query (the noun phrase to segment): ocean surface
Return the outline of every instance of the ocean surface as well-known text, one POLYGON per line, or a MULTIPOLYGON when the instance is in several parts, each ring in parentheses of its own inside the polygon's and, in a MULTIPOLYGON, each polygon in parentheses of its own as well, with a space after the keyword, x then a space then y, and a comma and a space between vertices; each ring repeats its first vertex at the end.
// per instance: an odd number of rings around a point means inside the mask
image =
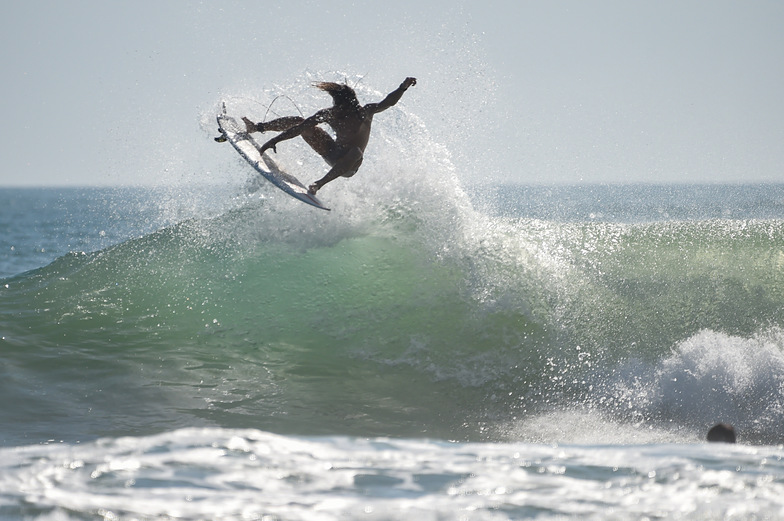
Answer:
MULTIPOLYGON (((784 185, 558 186, 464 185, 447 152, 430 141, 418 121, 401 110, 378 128, 361 175, 329 185, 319 194, 333 211, 311 209, 263 183, 241 182, 182 188, 0 189, 0 520, 249 520, 781 519, 784 512, 784 185), (735 445, 704 442, 707 430, 718 421, 734 424, 739 436, 735 445)), ((254 175, 232 152, 205 137, 229 170, 254 175)))

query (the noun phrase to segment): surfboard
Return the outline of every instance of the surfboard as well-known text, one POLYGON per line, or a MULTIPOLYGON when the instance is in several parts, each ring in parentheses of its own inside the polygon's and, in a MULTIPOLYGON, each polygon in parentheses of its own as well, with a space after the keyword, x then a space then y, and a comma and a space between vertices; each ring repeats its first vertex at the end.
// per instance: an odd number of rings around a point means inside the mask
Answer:
POLYGON ((216 117, 221 134, 221 138, 215 138, 220 142, 225 138, 252 167, 260 174, 278 188, 294 198, 320 209, 330 211, 294 176, 282 171, 274 161, 266 152, 262 156, 259 152, 260 146, 246 130, 244 123, 225 114, 221 114, 216 117))

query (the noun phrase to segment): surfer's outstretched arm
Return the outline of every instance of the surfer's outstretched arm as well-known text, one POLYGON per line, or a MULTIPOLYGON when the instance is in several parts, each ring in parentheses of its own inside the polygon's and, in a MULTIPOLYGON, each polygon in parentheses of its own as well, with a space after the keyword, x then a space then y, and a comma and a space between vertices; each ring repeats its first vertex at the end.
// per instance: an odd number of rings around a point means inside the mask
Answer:
POLYGON ((393 106, 397 103, 408 88, 416 84, 416 79, 412 77, 407 77, 397 89, 389 94, 379 103, 372 103, 365 106, 365 109, 370 112, 375 113, 381 112, 393 106))

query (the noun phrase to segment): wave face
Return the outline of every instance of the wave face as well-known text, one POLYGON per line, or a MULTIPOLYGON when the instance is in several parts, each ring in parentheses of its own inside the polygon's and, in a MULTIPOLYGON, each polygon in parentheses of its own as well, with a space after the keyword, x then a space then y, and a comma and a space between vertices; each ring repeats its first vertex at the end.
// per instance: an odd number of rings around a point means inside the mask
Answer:
MULTIPOLYGON (((732 421, 749 440, 776 442, 784 415, 784 333, 784 221, 773 219, 720 219, 622 223, 531 219, 479 212, 459 184, 449 157, 413 116, 396 107, 380 117, 361 177, 336 181, 322 192, 334 212, 313 212, 264 185, 217 216, 196 217, 91 253, 70 253, 41 268, 5 279, 0 290, 0 326, 5 362, 0 387, 10 406, 0 412, 6 444, 158 433, 183 427, 252 428, 282 434, 434 437, 448 439, 579 440, 587 426, 612 425, 603 435, 612 443, 624 439, 697 439, 716 421, 732 421)), ((291 159, 307 151, 292 143, 289 160, 281 149, 281 165, 302 178, 320 165, 291 159)))

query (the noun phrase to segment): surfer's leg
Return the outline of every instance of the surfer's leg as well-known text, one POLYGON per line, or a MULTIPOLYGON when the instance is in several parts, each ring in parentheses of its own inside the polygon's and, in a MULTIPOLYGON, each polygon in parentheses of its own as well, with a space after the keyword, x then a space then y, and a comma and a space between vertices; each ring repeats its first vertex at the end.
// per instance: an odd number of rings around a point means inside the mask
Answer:
MULTIPOLYGON (((319 127, 316 126, 305 129, 301 134, 302 138, 331 166, 335 163, 334 156, 336 145, 334 140, 329 133, 319 127)), ((246 126, 247 133, 258 132, 275 131, 280 132, 285 131, 302 123, 304 119, 298 116, 288 116, 265 122, 254 123, 246 118, 242 118, 246 126)))
POLYGON ((265 122, 254 123, 245 117, 241 118, 246 126, 247 133, 272 131, 281 132, 300 124, 304 121, 304 118, 297 116, 288 116, 265 122))
POLYGON ((304 121, 304 118, 297 116, 288 116, 276 119, 260 124, 264 131, 274 131, 278 132, 287 130, 290 128, 300 124, 304 121))
POLYGON ((354 175, 362 163, 363 159, 363 151, 358 147, 354 147, 347 152, 337 161, 329 172, 321 179, 310 185, 308 189, 310 193, 314 194, 326 184, 341 176, 346 177, 350 177, 354 175))
POLYGON ((334 156, 336 145, 334 140, 329 133, 320 127, 314 126, 303 131, 301 136, 312 149, 317 153, 331 166, 335 165, 334 156))

